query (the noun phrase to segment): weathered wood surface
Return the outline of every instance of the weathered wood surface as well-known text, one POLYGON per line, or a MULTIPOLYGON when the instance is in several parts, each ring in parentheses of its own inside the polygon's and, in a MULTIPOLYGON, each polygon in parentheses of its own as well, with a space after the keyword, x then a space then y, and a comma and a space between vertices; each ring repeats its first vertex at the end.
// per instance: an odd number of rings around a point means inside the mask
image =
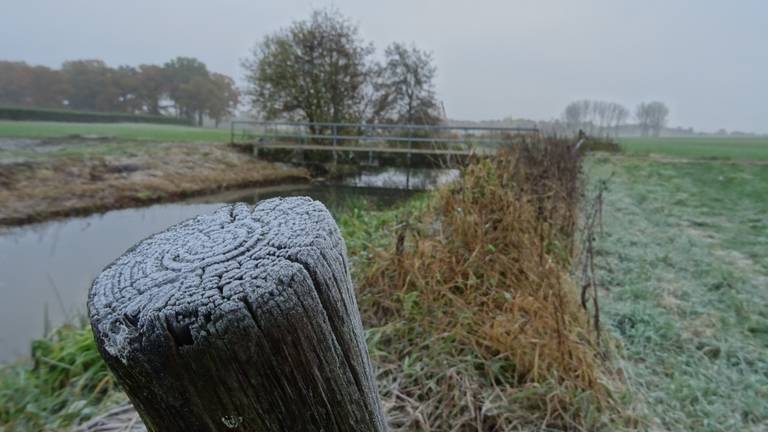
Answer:
POLYGON ((307 198, 281 198, 264 201, 254 208, 239 203, 182 223, 142 241, 108 267, 96 278, 89 294, 88 313, 99 350, 151 431, 215 431, 232 429, 242 431, 384 431, 386 427, 376 389, 348 267, 345 247, 335 222, 322 204, 307 198))

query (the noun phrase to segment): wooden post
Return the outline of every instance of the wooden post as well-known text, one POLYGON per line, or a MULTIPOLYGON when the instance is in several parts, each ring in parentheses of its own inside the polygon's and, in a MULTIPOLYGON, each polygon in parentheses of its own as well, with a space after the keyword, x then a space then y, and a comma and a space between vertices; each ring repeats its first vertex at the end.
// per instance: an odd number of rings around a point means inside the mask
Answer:
POLYGON ((335 222, 322 204, 307 198, 278 198, 260 202, 254 209, 244 204, 232 205, 182 223, 142 241, 104 270, 95 280, 89 293, 88 312, 99 351, 150 430, 164 432, 233 430, 254 432, 333 431, 381 432, 386 430, 349 271, 345 246, 335 222))

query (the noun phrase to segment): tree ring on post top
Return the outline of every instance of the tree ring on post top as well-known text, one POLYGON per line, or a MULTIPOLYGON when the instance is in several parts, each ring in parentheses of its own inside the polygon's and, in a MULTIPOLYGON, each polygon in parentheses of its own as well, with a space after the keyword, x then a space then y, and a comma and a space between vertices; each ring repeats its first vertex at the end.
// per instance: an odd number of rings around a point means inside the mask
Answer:
POLYGON ((278 275, 266 271, 293 262, 295 253, 309 247, 339 247, 340 238, 335 224, 328 224, 329 214, 322 204, 307 198, 277 199, 263 201, 255 210, 244 204, 235 204, 178 224, 139 243, 105 269, 94 282, 89 295, 89 312, 106 351, 126 363, 131 353, 125 350, 142 340, 160 320, 167 324, 167 330, 179 346, 190 345, 207 330, 199 325, 207 315, 227 302, 242 304, 244 296, 277 295, 273 292, 248 292, 248 288, 268 288, 268 284, 242 284, 248 280, 268 280, 278 275))

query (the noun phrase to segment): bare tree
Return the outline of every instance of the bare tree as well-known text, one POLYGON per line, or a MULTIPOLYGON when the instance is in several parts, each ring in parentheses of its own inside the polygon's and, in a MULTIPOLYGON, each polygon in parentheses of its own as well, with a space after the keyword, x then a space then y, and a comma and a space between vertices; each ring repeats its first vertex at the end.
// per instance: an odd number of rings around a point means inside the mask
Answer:
MULTIPOLYGON (((295 22, 288 28, 266 37, 252 52, 252 57, 243 62, 248 86, 246 93, 254 107, 268 118, 284 118, 317 122, 330 122, 357 121, 364 95, 364 89, 368 76, 367 59, 374 49, 360 38, 358 28, 336 10, 325 9, 314 11, 308 20, 295 22)), ((311 133, 322 133, 322 127, 312 127, 311 133)))
POLYGON ((638 105, 635 112, 635 116, 637 120, 643 136, 653 135, 654 136, 659 136, 662 129, 666 126, 669 110, 665 104, 657 101, 654 101, 649 103, 642 103, 638 105))
POLYGON ((635 112, 635 117, 641 132, 641 136, 648 136, 650 128, 650 117, 648 108, 646 103, 642 102, 636 107, 635 112))
POLYGON ((614 104, 615 113, 614 130, 614 136, 619 136, 621 126, 625 125, 629 117, 630 113, 628 109, 622 105, 618 104, 614 104))
POLYGON ((378 88, 380 92, 376 106, 379 108, 380 116, 389 121, 411 124, 436 124, 441 121, 440 107, 435 95, 434 82, 436 71, 431 53, 417 49, 415 46, 407 47, 401 43, 392 43, 385 51, 385 63, 377 77, 379 83, 378 88))
POLYGON ((577 102, 572 102, 567 105, 563 113, 563 120, 566 124, 569 130, 574 133, 578 130, 582 128, 587 119, 587 113, 584 107, 583 101, 575 101, 577 102))
POLYGON ((593 122, 597 124, 597 134, 603 136, 601 135, 606 135, 606 131, 610 113, 609 106, 608 102, 599 101, 595 101, 592 103, 593 111, 593 122))
POLYGON ((621 125, 625 124, 630 112, 625 107, 620 104, 611 102, 601 102, 603 105, 602 111, 604 112, 604 119, 601 125, 601 133, 607 137, 612 136, 618 136, 621 125))
POLYGON ((617 103, 611 102, 587 100, 586 99, 573 102, 566 106, 562 116, 569 130, 574 133, 578 130, 584 130, 591 135, 600 135, 605 136, 616 135, 621 127, 626 121, 629 115, 629 111, 623 106, 617 103))

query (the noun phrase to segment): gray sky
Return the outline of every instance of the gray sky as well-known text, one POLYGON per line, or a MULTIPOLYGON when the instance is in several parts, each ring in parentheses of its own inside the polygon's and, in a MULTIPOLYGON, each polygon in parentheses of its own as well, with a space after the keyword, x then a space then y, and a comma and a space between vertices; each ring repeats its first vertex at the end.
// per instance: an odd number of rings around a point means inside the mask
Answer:
POLYGON ((474 120, 519 117, 542 120, 557 117, 568 102, 583 97, 621 102, 631 109, 642 100, 664 100, 671 108, 671 124, 711 131, 720 127, 768 133, 768 2, 764 0, 644 0, 640 1, 600 0, 379 0, 375 1, 265 0, 4 0, 0 17, 0 58, 56 66, 66 59, 99 58, 114 66, 121 64, 162 63, 177 55, 194 56, 207 63, 210 69, 240 78, 239 61, 261 37, 308 15, 312 8, 333 5, 359 24, 364 37, 374 43, 380 52, 391 41, 411 42, 434 53, 438 69, 437 89, 450 118, 474 120))

